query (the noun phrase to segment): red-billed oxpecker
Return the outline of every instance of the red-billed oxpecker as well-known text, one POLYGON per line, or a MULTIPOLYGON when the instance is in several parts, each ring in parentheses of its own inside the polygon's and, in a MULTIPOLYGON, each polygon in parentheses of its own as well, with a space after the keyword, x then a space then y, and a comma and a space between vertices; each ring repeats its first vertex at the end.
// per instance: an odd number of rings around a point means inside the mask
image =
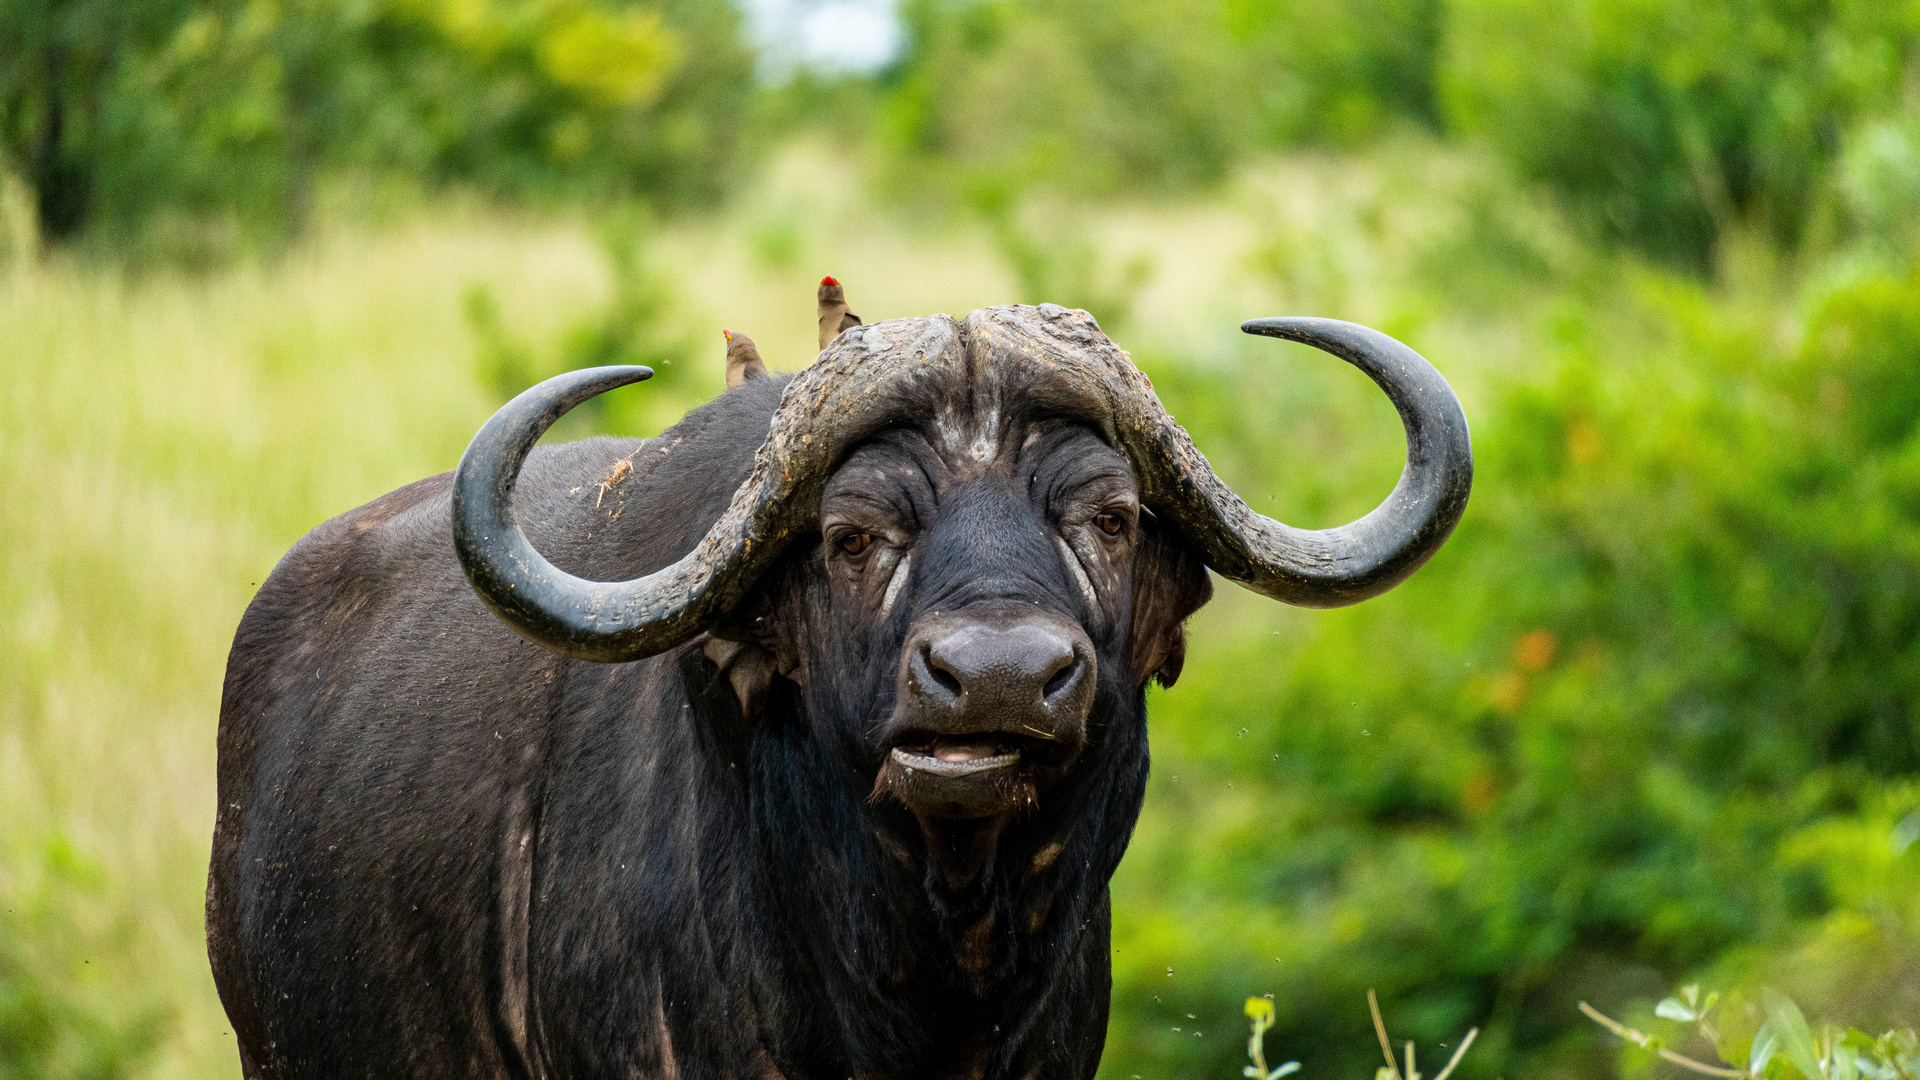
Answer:
POLYGON ((746 335, 723 329, 722 333, 727 343, 725 358, 725 380, 727 388, 733 388, 750 379, 763 379, 768 377, 768 372, 754 342, 746 335))
POLYGON ((823 351, 843 332, 853 327, 863 325, 860 317, 850 311, 842 284, 830 275, 822 278, 817 291, 819 346, 823 351))

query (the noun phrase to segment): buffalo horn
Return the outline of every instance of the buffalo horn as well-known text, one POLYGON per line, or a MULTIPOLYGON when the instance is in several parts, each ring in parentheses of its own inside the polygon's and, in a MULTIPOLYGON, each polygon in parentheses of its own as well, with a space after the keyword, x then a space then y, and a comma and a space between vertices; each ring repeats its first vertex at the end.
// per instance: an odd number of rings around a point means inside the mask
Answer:
POLYGON ((1242 325, 1243 332, 1306 343, 1354 364, 1384 390, 1401 415, 1407 441, 1407 462, 1393 492, 1369 514, 1347 525, 1325 530, 1301 530, 1253 512, 1213 471, 1188 437, 1149 395, 1145 424, 1121 426, 1121 441, 1141 444, 1132 456, 1141 476, 1143 499, 1198 547, 1205 562, 1217 572, 1273 599, 1300 606, 1333 607, 1355 603, 1386 591, 1418 569, 1446 540, 1465 509, 1471 487, 1473 466, 1468 427, 1457 398, 1443 377, 1415 351, 1389 336, 1357 324, 1325 318, 1291 317, 1250 320, 1242 325), (1129 428, 1146 437, 1127 438, 1129 428))
POLYGON ((571 408, 600 393, 650 378, 654 372, 645 366, 605 366, 572 371, 537 384, 508 402, 479 431, 461 458, 451 495, 453 540, 464 571, 476 593, 505 623, 531 640, 585 659, 607 659, 604 627, 631 615, 634 599, 663 598, 673 590, 665 580, 672 567, 642 580, 655 586, 636 595, 631 583, 602 583, 579 578, 556 568, 535 549, 515 521, 512 496, 523 462, 542 434, 571 408))

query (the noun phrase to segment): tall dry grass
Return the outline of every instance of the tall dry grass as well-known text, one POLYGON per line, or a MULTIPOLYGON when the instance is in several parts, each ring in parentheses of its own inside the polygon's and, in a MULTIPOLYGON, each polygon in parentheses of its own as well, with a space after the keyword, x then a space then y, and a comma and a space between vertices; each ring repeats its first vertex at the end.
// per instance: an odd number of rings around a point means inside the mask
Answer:
POLYGON ((72 917, 34 946, 111 1015, 159 1013, 165 1044, 156 1075, 232 1075, 236 1068, 201 947, 200 907, 213 806, 214 735, 225 648, 253 589, 288 545, 313 524, 410 479, 447 468, 489 408, 469 377, 458 299, 464 277, 495 280, 520 316, 533 324, 596 287, 592 250, 570 230, 446 219, 377 236, 333 236, 271 268, 249 267, 198 279, 161 274, 139 278, 59 261, 13 265, 0 292, 0 543, 0 857, 10 899, 45 894, 72 917), (77 851, 85 871, 43 883, 44 851, 58 841, 77 851))

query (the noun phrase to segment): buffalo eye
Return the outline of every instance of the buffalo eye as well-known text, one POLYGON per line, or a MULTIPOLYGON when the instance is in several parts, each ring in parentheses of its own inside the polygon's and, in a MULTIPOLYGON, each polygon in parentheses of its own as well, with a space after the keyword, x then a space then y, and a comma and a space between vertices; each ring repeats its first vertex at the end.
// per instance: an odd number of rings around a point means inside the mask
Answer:
POLYGON ((856 556, 862 553, 870 546, 872 539, 871 534, 864 532, 848 533, 838 541, 839 546, 847 555, 856 556))
POLYGON ((1124 524, 1124 519, 1120 514, 1113 512, 1103 512, 1093 517, 1092 522, 1100 531, 1109 536, 1115 536, 1120 532, 1124 524))

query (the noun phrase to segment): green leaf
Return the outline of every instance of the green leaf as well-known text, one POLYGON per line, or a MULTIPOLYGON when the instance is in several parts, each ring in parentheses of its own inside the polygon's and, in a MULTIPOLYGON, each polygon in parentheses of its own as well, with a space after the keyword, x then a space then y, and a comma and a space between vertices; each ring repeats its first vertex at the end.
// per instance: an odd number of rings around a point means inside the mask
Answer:
POLYGON ((1898 1075, 1897 1071, 1891 1067, 1877 1060, 1873 1055, 1864 1053, 1856 1057, 1855 1064, 1861 1075, 1871 1080, 1894 1080, 1898 1075))
POLYGON ((1773 1023, 1769 1022, 1762 1025, 1754 1037, 1749 1054, 1748 1071, 1756 1076, 1760 1076, 1778 1049, 1778 1040, 1773 1023))
POLYGON ((1853 1050, 1865 1053, 1875 1053, 1876 1041, 1872 1037, 1856 1028, 1848 1028, 1844 1035, 1840 1045, 1853 1050))
POLYGON ((1655 1007, 1655 1016, 1682 1022, 1691 1022, 1697 1019, 1696 1012, 1676 997, 1668 997, 1661 1000, 1655 1007))
POLYGON ((1920 1038, 1912 1028, 1888 1031, 1877 1043, 1877 1051, 1883 1061, 1898 1070, 1905 1076, 1910 1078, 1920 1073, 1920 1038))
POLYGON ((1258 997, 1248 997, 1244 1007, 1245 1015, 1264 1026, 1272 1024, 1274 1017, 1274 1008, 1272 1002, 1264 998, 1258 997))
POLYGON ((1769 1026, 1774 1030, 1782 1051, 1807 1080, 1822 1080, 1823 1076, 1813 1036, 1802 1012, 1792 1000, 1780 992, 1769 989, 1763 992, 1763 999, 1769 1019, 1769 1026))
POLYGON ((1832 1080, 1858 1080, 1860 1074, 1858 1052, 1842 1045, 1831 1047, 1830 1072, 1832 1080))

